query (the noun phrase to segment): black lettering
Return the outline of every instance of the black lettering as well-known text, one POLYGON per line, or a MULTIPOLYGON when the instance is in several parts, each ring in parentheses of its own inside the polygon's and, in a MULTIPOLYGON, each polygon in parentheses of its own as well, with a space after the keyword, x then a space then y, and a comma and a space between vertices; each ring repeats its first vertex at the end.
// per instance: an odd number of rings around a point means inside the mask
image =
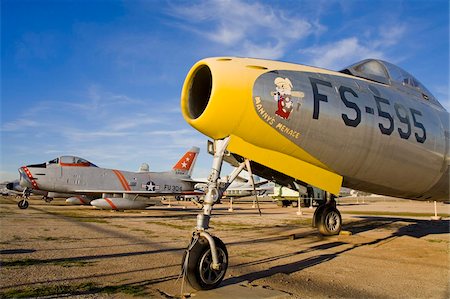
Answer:
POLYGON ((401 104, 395 103, 394 106, 396 113, 397 116, 401 123, 405 124, 407 126, 407 130, 406 132, 399 128, 398 129, 399 134, 402 139, 407 139, 410 137, 411 133, 411 123, 409 117, 408 112, 405 107, 404 108, 401 104), (403 116, 400 112, 401 109, 403 112, 403 116))
POLYGON ((412 108, 410 108, 411 113, 413 118, 413 122, 415 127, 421 129, 423 133, 422 136, 419 136, 419 134, 415 133, 415 135, 417 142, 422 143, 424 143, 426 139, 426 132, 425 128, 423 124, 417 121, 416 116, 416 115, 421 116, 422 116, 422 113, 419 111, 412 108))
POLYGON ((376 103, 378 111, 379 116, 388 120, 390 124, 389 127, 385 127, 383 124, 379 123, 379 128, 382 134, 389 135, 391 135, 394 129, 394 121, 392 116, 387 111, 383 111, 381 107, 381 103, 385 104, 390 105, 390 102, 386 99, 376 96, 374 96, 376 103))
POLYGON ((318 119, 319 117, 319 111, 320 101, 328 102, 327 96, 318 92, 318 88, 317 85, 318 84, 332 88, 332 84, 329 82, 321 80, 316 78, 312 78, 310 77, 309 79, 313 90, 314 106, 313 115, 313 119, 318 119))
POLYGON ((345 93, 350 93, 356 98, 358 98, 358 96, 351 88, 343 86, 339 87, 339 91, 341 99, 347 108, 353 109, 356 113, 356 115, 355 119, 350 119, 347 114, 343 114, 341 115, 344 122, 347 126, 357 127, 361 121, 361 111, 356 103, 354 102, 349 101, 346 97, 345 93))

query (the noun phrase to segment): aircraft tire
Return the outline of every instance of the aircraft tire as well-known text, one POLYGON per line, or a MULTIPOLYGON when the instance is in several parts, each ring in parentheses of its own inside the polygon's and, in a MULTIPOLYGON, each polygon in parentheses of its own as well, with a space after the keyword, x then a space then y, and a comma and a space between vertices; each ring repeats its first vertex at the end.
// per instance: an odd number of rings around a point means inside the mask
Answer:
POLYGON ((49 203, 54 199, 46 196, 45 196, 43 198, 46 203, 49 203))
POLYGON ((331 205, 325 205, 323 210, 319 216, 317 226, 318 224, 318 229, 321 234, 327 236, 333 235, 337 235, 341 231, 342 225, 342 219, 340 213, 337 208, 331 205))
POLYGON ((326 206, 324 205, 319 205, 321 206, 317 207, 314 213, 312 221, 312 227, 316 228, 317 226, 318 228, 319 224, 323 211, 324 210, 326 206))
POLYGON ((21 209, 27 209, 29 205, 28 201, 24 200, 20 200, 18 203, 18 207, 21 209))
MULTIPOLYGON (((228 265, 228 253, 224 243, 218 237, 213 237, 217 248, 219 261, 221 264, 221 270, 213 270, 211 267, 213 261, 209 244, 206 238, 200 237, 199 239, 189 252, 188 261, 187 260, 186 278, 190 285, 197 290, 207 290, 215 288, 220 284, 225 276, 228 265)), ((188 251, 186 250, 183 257, 182 264, 184 266, 188 251)))

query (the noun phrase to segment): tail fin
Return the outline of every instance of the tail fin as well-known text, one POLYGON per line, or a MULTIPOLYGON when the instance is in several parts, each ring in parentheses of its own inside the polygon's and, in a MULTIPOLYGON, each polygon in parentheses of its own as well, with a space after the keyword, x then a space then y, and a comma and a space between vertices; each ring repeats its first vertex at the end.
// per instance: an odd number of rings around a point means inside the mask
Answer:
POLYGON ((175 174, 192 176, 191 175, 193 169, 200 150, 198 147, 192 147, 189 151, 185 153, 183 157, 174 165, 173 170, 175 174))

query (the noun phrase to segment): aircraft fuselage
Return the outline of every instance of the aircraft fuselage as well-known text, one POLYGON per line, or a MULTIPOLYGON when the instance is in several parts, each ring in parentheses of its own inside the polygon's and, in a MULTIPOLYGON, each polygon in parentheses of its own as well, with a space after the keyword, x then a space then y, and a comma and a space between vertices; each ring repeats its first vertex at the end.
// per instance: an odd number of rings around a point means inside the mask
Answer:
POLYGON ((190 71, 183 87, 181 107, 184 117, 192 126, 213 139, 220 139, 230 136, 228 150, 278 172, 338 195, 341 186, 374 193, 420 200, 449 200, 449 114, 435 99, 416 88, 392 82, 378 82, 339 72, 290 63, 242 58, 210 58, 198 62, 190 71))
POLYGON ((253 90, 254 106, 260 118, 286 138, 313 155, 324 164, 344 177, 343 185, 349 188, 410 198, 430 199, 438 183, 448 179, 448 133, 444 129, 444 125, 448 120, 448 113, 435 107, 416 94, 406 92, 402 93, 382 84, 337 75, 287 71, 279 71, 275 73, 268 73, 261 76, 256 80, 253 90), (285 119, 277 115, 267 118, 268 112, 277 111, 277 102, 270 97, 270 88, 276 77, 290 78, 295 84, 295 88, 303 92, 304 97, 292 100, 293 109, 289 118, 285 119))
POLYGON ((21 171, 21 184, 36 188, 33 184, 33 181, 39 189, 48 191, 68 193, 81 190, 86 191, 85 193, 99 193, 99 190, 116 190, 118 194, 122 191, 139 191, 161 193, 180 193, 184 191, 194 191, 192 183, 183 181, 175 177, 173 173, 169 172, 165 173, 147 172, 132 172, 94 167, 65 166, 55 165, 51 165, 44 168, 40 168, 29 166, 22 167, 19 171, 21 171), (30 171, 31 177, 26 174, 26 170, 30 171))

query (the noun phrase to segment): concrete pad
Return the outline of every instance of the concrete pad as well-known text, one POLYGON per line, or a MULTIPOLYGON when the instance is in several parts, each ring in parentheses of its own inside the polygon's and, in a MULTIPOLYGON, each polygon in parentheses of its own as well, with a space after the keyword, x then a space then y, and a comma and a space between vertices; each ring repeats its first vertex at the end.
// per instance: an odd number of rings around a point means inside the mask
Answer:
POLYGON ((292 297, 287 293, 276 290, 268 289, 259 286, 245 285, 239 284, 241 285, 231 285, 217 288, 217 289, 206 291, 200 291, 196 293, 191 294, 192 298, 201 299, 212 298, 217 299, 240 298, 253 299, 264 298, 281 299, 288 298, 292 297))

